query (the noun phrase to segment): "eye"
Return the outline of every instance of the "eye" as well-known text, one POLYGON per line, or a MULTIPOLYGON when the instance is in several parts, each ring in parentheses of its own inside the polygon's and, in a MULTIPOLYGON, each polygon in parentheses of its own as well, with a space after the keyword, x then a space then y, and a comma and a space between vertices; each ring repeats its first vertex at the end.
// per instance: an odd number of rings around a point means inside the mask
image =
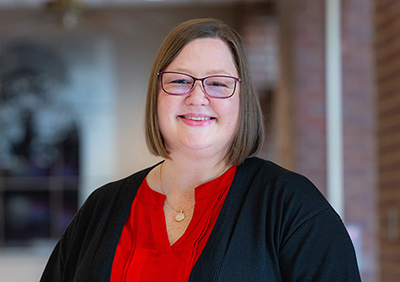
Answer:
POLYGON ((164 73, 163 78, 164 80, 164 84, 177 85, 189 85, 193 84, 193 79, 189 76, 184 74, 176 73, 164 73))
POLYGON ((206 85, 210 87, 221 88, 227 88, 229 87, 229 83, 227 83, 227 80, 222 78, 210 78, 212 79, 207 79, 205 82, 206 85))
POLYGON ((178 78, 176 79, 175 79, 169 82, 171 84, 190 84, 193 83, 189 80, 191 79, 178 78))
POLYGON ((218 87, 227 87, 227 85, 220 82, 214 82, 210 84, 208 84, 209 86, 218 87))

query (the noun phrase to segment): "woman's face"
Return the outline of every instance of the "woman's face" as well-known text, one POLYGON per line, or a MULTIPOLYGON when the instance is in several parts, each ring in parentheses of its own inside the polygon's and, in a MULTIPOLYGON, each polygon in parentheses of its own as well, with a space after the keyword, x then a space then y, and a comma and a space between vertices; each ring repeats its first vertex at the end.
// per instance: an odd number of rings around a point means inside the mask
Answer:
MULTIPOLYGON (((172 156, 177 152, 186 152, 198 157, 209 156, 224 158, 231 144, 238 124, 240 85, 238 81, 233 97, 223 99, 211 98, 204 93, 200 81, 196 81, 194 88, 189 94, 181 95, 170 95, 164 92, 160 87, 158 103, 158 114, 160 130, 165 142, 166 147, 172 156)), ((214 38, 194 39, 184 47, 178 55, 164 71, 169 72, 176 72, 185 73, 198 78, 213 75, 225 75, 238 77, 238 73, 230 50, 226 43, 219 39, 214 38)))

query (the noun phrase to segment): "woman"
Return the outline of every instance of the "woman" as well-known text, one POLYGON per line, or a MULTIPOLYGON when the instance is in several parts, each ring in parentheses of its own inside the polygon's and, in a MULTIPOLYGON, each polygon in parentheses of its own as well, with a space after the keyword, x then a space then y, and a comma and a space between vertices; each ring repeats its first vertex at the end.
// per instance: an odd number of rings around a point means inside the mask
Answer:
POLYGON ((252 85, 240 37, 235 31, 218 20, 199 19, 185 22, 173 30, 161 46, 152 68, 148 87, 146 111, 146 134, 148 147, 153 154, 164 157, 164 161, 124 179, 104 186, 93 193, 80 210, 55 248, 42 277, 42 281, 260 281, 360 281, 356 260, 352 244, 341 220, 319 191, 305 178, 269 162, 251 156, 257 153, 263 141, 262 116, 255 91, 252 85))

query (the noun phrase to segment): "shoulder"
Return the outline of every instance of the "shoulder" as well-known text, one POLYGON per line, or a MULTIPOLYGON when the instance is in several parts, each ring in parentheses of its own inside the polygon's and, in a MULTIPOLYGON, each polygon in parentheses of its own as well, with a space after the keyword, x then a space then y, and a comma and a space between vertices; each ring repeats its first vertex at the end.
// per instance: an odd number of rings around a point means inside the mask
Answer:
POLYGON ((109 203, 112 198, 119 197, 123 197, 129 194, 135 193, 148 173, 154 166, 152 166, 139 171, 134 173, 128 176, 118 180, 110 182, 94 190, 89 196, 85 202, 85 204, 92 204, 96 202, 101 202, 104 200, 109 203))
POLYGON ((323 197, 319 190, 312 182, 312 181, 303 175, 284 168, 270 161, 268 161, 258 158, 248 158, 245 162, 238 167, 237 174, 238 179, 244 179, 251 180, 254 186, 259 186, 263 189, 268 188, 268 192, 278 192, 283 193, 304 195, 305 198, 314 197, 323 197))
POLYGON ((270 161, 255 157, 251 158, 247 158, 239 167, 241 171, 242 170, 247 173, 255 174, 259 175, 263 175, 267 178, 279 179, 283 180, 284 179, 288 180, 301 178, 307 181, 306 177, 293 171, 287 169, 271 161, 270 161))
MULTIPOLYGON (((72 281, 74 277, 79 280, 77 275, 89 275, 90 273, 85 270, 83 266, 90 266, 101 265, 97 263, 91 264, 96 254, 109 254, 114 249, 109 246, 114 246, 118 239, 127 217, 129 213, 132 202, 143 180, 152 167, 149 167, 122 179, 107 184, 93 191, 79 210, 63 234, 56 246, 50 258, 43 277, 48 280, 53 279, 53 277, 63 277, 67 280, 72 281)), ((107 261, 110 255, 102 255, 96 259, 107 261)))
POLYGON ((135 173, 122 179, 108 183, 99 188, 98 188, 91 193, 77 213, 64 234, 64 237, 71 237, 67 241, 77 236, 79 237, 86 236, 85 233, 92 234, 98 233, 99 230, 103 225, 108 224, 109 220, 112 216, 118 217, 129 212, 133 200, 145 176, 151 169, 151 167, 135 173))
POLYGON ((124 178, 108 183, 94 190, 85 201, 74 218, 74 223, 81 225, 87 225, 89 221, 94 223, 95 225, 97 221, 101 221, 105 217, 107 217, 116 210, 123 211, 129 210, 133 200, 140 186, 147 174, 154 166, 144 169, 124 178))
POLYGON ((296 221, 298 224, 326 210, 333 210, 331 206, 319 189, 306 177, 302 175, 284 168, 270 161, 263 160, 258 158, 250 158, 238 167, 237 174, 237 179, 243 186, 247 186, 248 191, 247 194, 252 196, 260 202, 260 205, 264 205, 265 209, 274 214, 283 221, 287 220, 292 222, 296 221))

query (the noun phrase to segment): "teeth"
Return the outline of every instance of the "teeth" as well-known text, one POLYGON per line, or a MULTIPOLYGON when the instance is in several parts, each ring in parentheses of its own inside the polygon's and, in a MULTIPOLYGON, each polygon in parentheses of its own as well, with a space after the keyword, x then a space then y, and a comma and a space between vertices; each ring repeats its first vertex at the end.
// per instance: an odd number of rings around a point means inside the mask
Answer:
POLYGON ((187 116, 183 116, 183 118, 192 120, 196 121, 200 121, 209 120, 212 118, 208 117, 197 117, 187 116))

